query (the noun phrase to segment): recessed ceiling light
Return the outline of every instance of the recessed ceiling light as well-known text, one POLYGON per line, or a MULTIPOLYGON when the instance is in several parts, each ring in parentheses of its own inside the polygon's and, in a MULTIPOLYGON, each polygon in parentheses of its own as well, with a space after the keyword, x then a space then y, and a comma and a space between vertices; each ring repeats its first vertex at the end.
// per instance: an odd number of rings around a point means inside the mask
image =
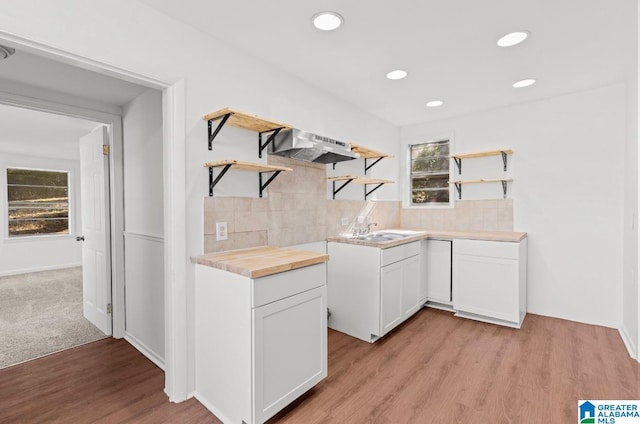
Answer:
POLYGON ((518 31, 507 34, 502 37, 497 41, 497 45, 501 47, 508 47, 516 45, 522 43, 529 35, 529 33, 525 31, 518 31))
POLYGON ((535 79, 525 79, 515 82, 513 85, 514 88, 521 88, 533 85, 536 81, 535 79))
POLYGON ((399 80, 404 78, 407 76, 407 72, 403 70, 396 70, 389 72, 386 76, 388 79, 393 80, 399 80))
POLYGON ((442 105, 443 105, 444 102, 440 100, 434 100, 426 103, 426 106, 429 107, 438 107, 442 105))
POLYGON ((340 27, 343 21, 342 16, 335 12, 327 11, 325 12, 320 12, 316 14, 312 17, 313 24, 317 29, 325 31, 331 31, 336 29, 340 27))
POLYGON ((15 49, 8 47, 0 45, 0 60, 3 60, 8 58, 14 54, 15 53, 15 49))

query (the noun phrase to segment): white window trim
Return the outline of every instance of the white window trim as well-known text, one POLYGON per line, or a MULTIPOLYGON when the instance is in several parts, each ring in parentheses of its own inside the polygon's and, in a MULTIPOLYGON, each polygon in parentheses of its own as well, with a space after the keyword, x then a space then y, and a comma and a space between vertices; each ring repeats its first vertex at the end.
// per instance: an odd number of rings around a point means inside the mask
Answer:
POLYGON ((1 235, 4 242, 9 243, 32 242, 57 239, 63 239, 74 238, 77 229, 79 225, 79 218, 76 213, 78 204, 77 201, 76 192, 79 188, 76 183, 79 161, 75 164, 76 161, 67 159, 47 158, 32 156, 20 155, 2 154, 8 158, 0 164, 0 182, 2 197, 0 204, 0 212, 2 215, 0 222, 2 226, 1 235), (69 234, 39 234, 10 237, 8 229, 9 223, 8 215, 7 172, 7 168, 14 169, 27 169, 68 173, 69 215, 68 222, 69 230, 69 234))
MULTIPOLYGON (((454 140, 453 136, 443 136, 439 137, 427 137, 419 139, 406 143, 405 148, 405 169, 403 177, 406 185, 403 191, 403 207, 414 209, 451 209, 455 207, 455 204, 457 192, 452 184, 449 185, 449 201, 447 204, 439 203, 413 204, 411 193, 412 188, 411 173, 411 147, 415 145, 431 143, 447 140, 449 141, 449 147, 450 155, 454 150, 454 140)), ((455 164, 453 164, 453 159, 449 158, 449 181, 454 181, 455 164)))

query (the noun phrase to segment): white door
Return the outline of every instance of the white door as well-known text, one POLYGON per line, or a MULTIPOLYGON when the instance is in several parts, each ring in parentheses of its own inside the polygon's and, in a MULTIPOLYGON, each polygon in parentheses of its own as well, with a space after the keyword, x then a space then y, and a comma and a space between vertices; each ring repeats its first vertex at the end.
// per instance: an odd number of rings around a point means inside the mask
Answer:
POLYGON ((403 266, 402 287, 402 307, 403 319, 404 319, 412 315, 419 310, 422 305, 420 301, 420 282, 421 278, 420 271, 420 256, 415 256, 402 261, 403 266))
POLYGON ((111 294, 111 270, 109 230, 109 224, 108 155, 104 154, 103 146, 108 144, 107 127, 102 126, 80 139, 81 175, 82 224, 83 290, 83 311, 85 318, 106 334, 112 335, 111 294))
POLYGON ((380 291, 380 329, 379 336, 383 336, 402 322, 402 296, 403 262, 401 261, 381 268, 380 291))
POLYGON ((263 423, 327 376, 327 330, 326 285, 253 309, 253 397, 255 405, 254 416, 254 423, 263 423))
POLYGON ((451 256, 452 242, 443 240, 426 240, 426 254, 424 259, 425 263, 426 298, 431 301, 447 304, 451 304, 452 300, 451 295, 451 256))

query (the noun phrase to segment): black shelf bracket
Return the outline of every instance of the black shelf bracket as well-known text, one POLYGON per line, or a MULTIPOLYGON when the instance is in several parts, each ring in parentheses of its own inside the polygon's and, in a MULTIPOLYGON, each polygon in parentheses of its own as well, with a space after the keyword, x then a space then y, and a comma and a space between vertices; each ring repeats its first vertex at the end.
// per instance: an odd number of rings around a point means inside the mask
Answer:
POLYGON ((212 150, 212 143, 215 138, 221 129, 229 118, 233 113, 231 112, 224 115, 208 120, 208 150, 212 150), (221 120, 215 130, 212 131, 213 126, 212 123, 219 119, 221 120))
POLYGON ((231 164, 226 164, 220 173, 218 173, 217 177, 214 179, 213 167, 209 167, 209 196, 212 197, 213 195, 213 190, 220 180, 229 169, 231 166, 231 164))
POLYGON ((275 170, 277 171, 273 171, 273 175, 270 176, 264 184, 263 183, 263 178, 262 174, 266 172, 259 172, 259 197, 261 198, 263 197, 263 193, 264 191, 271 182, 280 174, 281 170, 275 170))
POLYGON ((336 188, 336 181, 333 181, 333 198, 335 201, 336 194, 339 192, 352 181, 355 179, 349 179, 337 189, 336 188))
POLYGON ((379 183, 376 187, 367 192, 367 184, 364 184, 364 199, 366 200, 368 196, 383 185, 385 184, 383 183, 379 183))
POLYGON ((505 151, 501 151, 501 154, 503 162, 504 167, 503 169, 506 173, 507 169, 507 153, 505 151))
POLYGON ((460 200, 461 200, 462 184, 460 183, 454 183, 456 189, 458 193, 459 199, 460 200))
POLYGON ((501 183, 502 183, 503 193, 503 198, 506 199, 507 197, 507 184, 508 182, 504 180, 502 180, 501 183))
POLYGON ((278 128, 261 132, 258 133, 258 140, 259 152, 258 157, 262 159, 262 154, 265 149, 272 143, 277 135, 284 127, 280 127, 282 128, 278 128), (262 142, 262 134, 270 133, 271 131, 271 133, 264 144, 262 142))
POLYGON ((460 158, 455 157, 453 158, 457 166, 458 170, 458 171, 459 176, 461 173, 462 159, 460 158))
POLYGON ((381 160, 384 158, 382 157, 377 158, 374 162, 367 165, 367 159, 365 156, 364 161, 364 170, 365 174, 369 169, 375 165, 381 160))

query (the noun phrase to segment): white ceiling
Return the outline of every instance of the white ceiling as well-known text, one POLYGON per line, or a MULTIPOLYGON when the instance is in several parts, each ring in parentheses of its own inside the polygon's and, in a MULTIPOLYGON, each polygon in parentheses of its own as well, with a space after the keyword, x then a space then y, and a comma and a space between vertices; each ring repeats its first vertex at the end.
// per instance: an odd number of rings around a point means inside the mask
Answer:
POLYGON ((636 57, 636 2, 632 0, 380 0, 358 1, 332 0, 242 0, 225 2, 198 0, 139 0, 144 3, 271 64, 375 115, 399 126, 438 119, 540 99, 623 81, 631 75, 636 57), (321 32, 311 26, 311 16, 321 10, 334 10, 345 18, 345 24, 335 32, 321 32), (498 37, 515 30, 529 30, 532 36, 519 46, 508 48, 496 47, 498 37), (385 78, 387 72, 397 68, 408 70, 410 76, 400 81, 390 81, 385 78), (536 78, 538 83, 528 88, 514 89, 512 83, 523 78, 536 78), (424 103, 434 99, 445 100, 445 105, 439 108, 426 108, 424 103))
POLYGON ((120 107, 125 105, 142 93, 148 88, 60 62, 55 61, 44 57, 17 50, 15 54, 9 58, 0 62, 0 80, 12 81, 31 86, 61 93, 120 107))
POLYGON ((22 108, 4 105, 0 105, 0 126, 1 130, 0 143, 0 152, 45 157, 51 157, 67 159, 79 159, 79 139, 90 132, 100 124, 96 122, 22 108))

